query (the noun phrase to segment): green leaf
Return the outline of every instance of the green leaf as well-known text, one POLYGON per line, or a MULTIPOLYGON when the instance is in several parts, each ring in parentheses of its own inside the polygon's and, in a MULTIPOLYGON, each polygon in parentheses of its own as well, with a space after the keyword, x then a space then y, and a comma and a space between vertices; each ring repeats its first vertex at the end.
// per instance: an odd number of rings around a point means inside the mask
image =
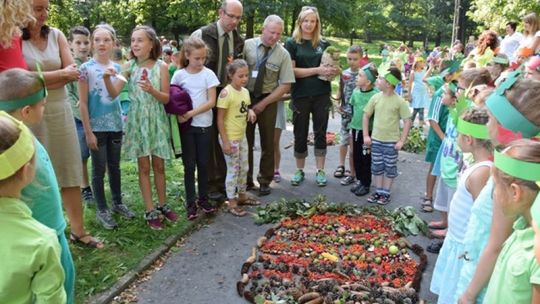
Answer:
POLYGON ((265 298, 263 296, 259 295, 257 295, 254 299, 256 304, 264 304, 265 300, 265 298))

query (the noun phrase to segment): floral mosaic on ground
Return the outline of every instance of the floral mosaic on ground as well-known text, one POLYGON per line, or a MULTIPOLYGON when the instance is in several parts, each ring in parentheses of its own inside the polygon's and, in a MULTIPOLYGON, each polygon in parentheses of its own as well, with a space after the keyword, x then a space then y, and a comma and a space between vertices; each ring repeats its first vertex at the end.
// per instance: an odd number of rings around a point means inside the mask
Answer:
MULTIPOLYGON (((237 284, 238 293, 251 303, 310 303, 350 304, 361 303, 414 303, 418 301, 417 292, 427 259, 420 246, 411 244, 399 233, 394 229, 396 217, 413 218, 417 221, 415 213, 411 215, 408 209, 390 212, 385 209, 329 204, 320 199, 314 203, 302 202, 307 210, 327 209, 324 213, 319 212, 305 217, 285 218, 268 231, 259 240, 241 269, 242 278, 237 284)), ((267 211, 275 207, 265 206, 258 210, 258 215, 266 215, 267 211)))

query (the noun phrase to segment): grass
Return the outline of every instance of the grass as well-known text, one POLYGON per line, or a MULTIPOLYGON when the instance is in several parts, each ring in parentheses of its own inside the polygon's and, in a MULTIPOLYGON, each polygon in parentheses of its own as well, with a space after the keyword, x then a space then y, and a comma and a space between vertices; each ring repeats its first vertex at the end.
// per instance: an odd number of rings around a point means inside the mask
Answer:
MULTIPOLYGON (((116 283, 119 278, 137 265, 149 254, 158 248, 168 237, 179 234, 187 228, 183 195, 184 191, 182 181, 183 177, 181 161, 174 160, 166 163, 167 187, 167 201, 179 214, 179 220, 175 223, 167 222, 165 228, 161 231, 150 230, 143 219, 144 206, 138 184, 137 163, 132 161, 123 161, 121 165, 122 175, 122 187, 124 202, 137 214, 136 218, 130 221, 115 217, 118 221, 119 226, 117 230, 104 230, 95 219, 95 205, 87 206, 84 211, 85 226, 92 234, 105 242, 106 248, 101 250, 91 249, 75 245, 70 246, 77 271, 76 286, 76 303, 85 303, 91 296, 106 290, 116 283)), ((105 193, 109 193, 108 188, 105 193)), ((110 195, 108 201, 110 205, 110 195)))

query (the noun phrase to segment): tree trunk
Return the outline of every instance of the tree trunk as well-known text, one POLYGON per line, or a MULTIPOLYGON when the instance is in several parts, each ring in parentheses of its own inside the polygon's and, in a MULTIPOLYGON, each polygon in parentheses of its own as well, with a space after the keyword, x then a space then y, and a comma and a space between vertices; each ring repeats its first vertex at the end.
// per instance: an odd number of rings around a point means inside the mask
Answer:
POLYGON ((252 15, 246 17, 246 39, 253 38, 254 36, 254 16, 252 15))
POLYGON ((440 46, 442 38, 442 32, 440 31, 438 31, 437 34, 435 41, 435 46, 440 46))

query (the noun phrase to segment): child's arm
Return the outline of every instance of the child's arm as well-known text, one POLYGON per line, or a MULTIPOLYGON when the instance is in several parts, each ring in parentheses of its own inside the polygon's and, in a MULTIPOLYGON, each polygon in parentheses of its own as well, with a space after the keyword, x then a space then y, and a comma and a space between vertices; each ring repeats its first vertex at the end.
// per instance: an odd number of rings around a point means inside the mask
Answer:
POLYGON ((407 139, 408 135, 411 125, 411 120, 410 118, 406 118, 405 120, 404 118, 404 125, 400 140, 395 144, 395 148, 397 151, 401 150, 407 139))
POLYGON ((226 131, 224 124, 224 120, 227 109, 218 107, 217 110, 217 123, 219 134, 221 138, 222 142, 222 150, 224 154, 229 155, 231 154, 231 147, 226 131))
POLYGON ((372 142, 370 137, 369 134, 369 121, 371 117, 371 114, 364 111, 363 121, 362 125, 363 129, 362 128, 364 145, 371 146, 372 142))
POLYGON ((197 115, 205 112, 211 109, 215 106, 216 102, 216 87, 212 87, 207 90, 207 92, 208 100, 200 106, 189 111, 185 114, 181 116, 180 117, 182 121, 180 122, 184 122, 193 117, 197 115))
POLYGON ((87 79, 84 77, 79 80, 78 84, 79 98, 79 108, 81 116, 81 119, 85 133, 86 141, 88 148, 92 150, 98 150, 97 143, 97 139, 92 130, 90 124, 88 106, 88 96, 89 88, 87 79))
POLYGON ((507 217, 504 214, 500 205, 494 202, 493 207, 493 215, 491 228, 488 242, 480 257, 477 267, 472 279, 464 293, 460 298, 459 303, 475 303, 477 296, 484 286, 488 283, 496 263, 499 254, 505 241, 510 235, 512 231, 512 226, 515 218, 507 217))
MULTIPOLYGON (((110 97, 113 99, 117 97, 119 95, 126 83, 123 81, 119 79, 116 80, 114 84, 113 84, 111 79, 109 78, 117 74, 116 68, 115 70, 114 67, 109 67, 104 71, 103 76, 103 78, 105 85, 110 97)), ((126 71, 130 68, 130 63, 126 62, 122 67, 122 71, 126 71)), ((129 76, 127 72, 121 74, 124 76, 127 80, 130 75, 129 76)))
POLYGON ((431 128, 432 128, 442 141, 445 137, 445 133, 442 130, 440 126, 437 121, 432 120, 428 120, 431 128))
POLYGON ((31 291, 35 298, 34 303, 66 303, 66 295, 64 287, 64 272, 60 260, 60 247, 56 236, 51 233, 51 236, 38 251, 35 256, 37 260, 36 263, 40 263, 40 268, 33 276, 31 284, 31 291))
POLYGON ((343 86, 344 86, 343 79, 343 77, 340 77, 340 79, 338 89, 336 95, 334 99, 335 99, 338 112, 340 112, 341 108, 340 108, 342 104, 341 103, 343 86))
POLYGON ((532 284, 532 297, 531 304, 535 304, 540 303, 540 285, 534 284, 532 284))
POLYGON ((476 199, 486 184, 488 179, 489 179, 490 173, 491 168, 487 166, 481 166, 473 171, 467 179, 466 182, 466 188, 469 192, 473 198, 473 200, 477 200, 476 199))
POLYGON ((160 65, 160 90, 154 88, 152 84, 148 78, 145 80, 139 82, 139 85, 143 91, 147 92, 157 99, 160 103, 165 104, 169 102, 169 93, 170 85, 168 67, 166 63, 162 62, 160 65))

